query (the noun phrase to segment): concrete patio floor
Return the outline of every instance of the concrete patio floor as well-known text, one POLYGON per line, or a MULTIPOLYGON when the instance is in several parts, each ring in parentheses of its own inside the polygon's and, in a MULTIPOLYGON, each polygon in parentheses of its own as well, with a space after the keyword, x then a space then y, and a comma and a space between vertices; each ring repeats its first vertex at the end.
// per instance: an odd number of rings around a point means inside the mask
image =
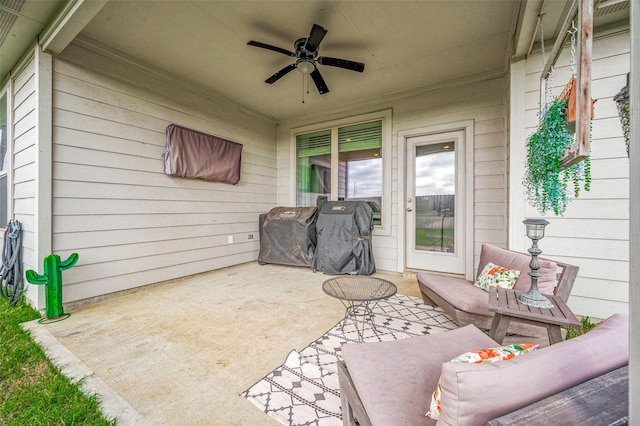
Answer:
MULTIPOLYGON (((35 339, 68 376, 83 381, 85 388, 102 396, 104 412, 123 425, 274 425, 279 424, 239 395, 283 362, 291 350, 301 350, 337 323, 345 313, 340 301, 323 294, 321 283, 331 277, 307 268, 252 263, 244 264, 146 287, 135 292, 76 309, 66 309, 71 318, 56 323, 41 325, 34 321, 26 324, 35 339)), ((390 280, 398 286, 398 294, 420 297, 415 276, 376 272, 375 276, 390 280)))

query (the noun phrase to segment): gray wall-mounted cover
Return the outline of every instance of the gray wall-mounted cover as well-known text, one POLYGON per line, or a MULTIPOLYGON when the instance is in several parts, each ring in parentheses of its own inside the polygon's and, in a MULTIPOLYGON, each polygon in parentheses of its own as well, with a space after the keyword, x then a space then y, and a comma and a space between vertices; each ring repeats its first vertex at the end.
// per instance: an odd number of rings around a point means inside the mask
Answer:
POLYGON ((166 149, 164 155, 164 170, 165 174, 179 177, 196 178, 233 184, 237 184, 240 179, 242 144, 234 142, 211 135, 176 125, 171 123, 166 129, 166 149))

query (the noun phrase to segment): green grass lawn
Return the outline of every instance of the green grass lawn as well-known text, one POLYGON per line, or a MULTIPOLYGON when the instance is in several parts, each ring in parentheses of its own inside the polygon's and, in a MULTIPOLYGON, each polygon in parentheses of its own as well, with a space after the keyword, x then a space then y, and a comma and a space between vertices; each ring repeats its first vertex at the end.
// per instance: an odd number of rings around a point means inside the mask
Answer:
POLYGON ((454 229, 443 229, 445 230, 438 229, 416 228, 415 232, 416 232, 415 242, 416 246, 445 246, 453 244, 454 240, 454 229))
POLYGON ((115 425, 115 421, 108 421, 99 410, 99 402, 96 396, 87 396, 65 376, 48 360, 43 351, 30 337, 29 333, 20 327, 20 323, 39 318, 40 314, 22 301, 17 307, 11 307, 5 299, 0 298, 0 425, 115 425))

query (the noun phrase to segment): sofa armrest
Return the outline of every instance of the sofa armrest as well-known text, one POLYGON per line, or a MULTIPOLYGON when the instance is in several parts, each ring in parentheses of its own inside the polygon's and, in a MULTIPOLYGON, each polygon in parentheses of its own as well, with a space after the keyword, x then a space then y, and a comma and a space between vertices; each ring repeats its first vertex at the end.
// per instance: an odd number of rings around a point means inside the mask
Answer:
POLYGON ((442 391, 440 425, 483 425, 491 419, 513 411, 628 364, 629 354, 629 316, 617 314, 609 318, 587 333, 567 341, 544 348, 506 362, 479 365, 459 363, 443 363, 441 377, 442 391))
POLYGON ((345 368, 339 367, 338 371, 341 391, 343 419, 352 415, 364 424, 368 423, 379 426, 394 425, 412 426, 434 424, 424 416, 429 408, 430 399, 438 381, 443 363, 469 350, 485 347, 500 346, 472 324, 454 330, 394 341, 371 343, 356 343, 343 345, 341 350, 345 368))
POLYGON ((578 385, 488 422, 488 426, 505 426, 512 425, 545 426, 551 424, 582 424, 586 425, 599 424, 611 425, 616 424, 627 424, 629 408, 628 393, 628 365, 596 377, 578 385))

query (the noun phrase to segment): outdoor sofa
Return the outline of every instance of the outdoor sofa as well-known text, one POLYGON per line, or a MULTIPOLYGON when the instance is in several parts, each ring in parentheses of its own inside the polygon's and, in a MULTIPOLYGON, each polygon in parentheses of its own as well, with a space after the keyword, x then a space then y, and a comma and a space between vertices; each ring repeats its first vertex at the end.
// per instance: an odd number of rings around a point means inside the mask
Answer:
MULTIPOLYGON (((490 329, 494 313, 488 310, 488 292, 478 287, 474 286, 474 282, 459 277, 443 276, 422 272, 416 275, 422 298, 425 303, 434 306, 439 306, 460 326, 473 324, 482 329, 490 329)), ((515 284, 514 289, 526 292, 531 287, 530 266, 532 256, 483 243, 476 278, 489 262, 499 266, 521 272, 515 284)), ((538 288, 542 294, 556 294, 566 303, 570 296, 579 267, 543 258, 539 258, 540 267, 539 271, 538 288)), ((545 346, 549 344, 548 332, 544 327, 518 322, 512 322, 508 330, 509 334, 522 335, 536 338, 530 340, 545 346)))
MULTIPOLYGON (((440 378, 442 387, 441 412, 437 425, 484 425, 491 420, 522 408, 526 411, 531 404, 577 386, 583 386, 628 366, 629 340, 629 319, 627 315, 615 314, 581 336, 523 354, 508 360, 487 364, 451 362, 453 358, 468 351, 501 346, 472 324, 445 332, 389 342, 344 344, 342 348, 342 361, 338 361, 338 369, 344 425, 378 426, 401 425, 436 425, 436 421, 425 417, 436 385, 440 378)), ((517 424, 548 424, 548 411, 544 409, 538 422, 517 424)), ((571 411, 560 413, 571 425, 571 411)), ((599 382, 592 386, 599 391, 604 389, 599 382)), ((626 402, 626 394, 617 396, 626 402)))

